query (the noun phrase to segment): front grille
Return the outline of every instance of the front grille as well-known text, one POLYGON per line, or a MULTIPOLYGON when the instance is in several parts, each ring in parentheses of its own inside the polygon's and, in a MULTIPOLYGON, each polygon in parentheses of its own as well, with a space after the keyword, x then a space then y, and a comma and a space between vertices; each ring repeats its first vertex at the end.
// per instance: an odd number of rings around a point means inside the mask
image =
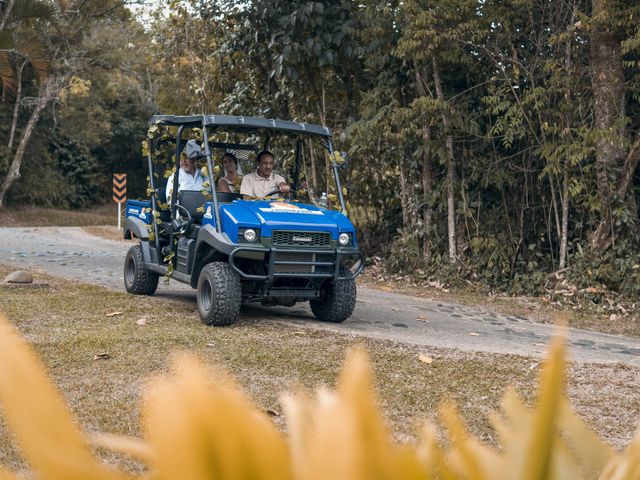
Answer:
POLYGON ((329 273, 333 272, 335 263, 335 256, 331 254, 277 251, 274 258, 273 273, 298 273, 302 274, 309 273, 329 273), (296 262, 308 262, 311 264, 296 264, 296 262))
POLYGON ((297 247, 326 248, 330 247, 331 243, 331 237, 329 232, 308 232, 286 231, 273 231, 272 236, 272 245, 280 247, 297 247))
MULTIPOLYGON (((287 252, 278 252, 276 259, 277 261, 296 262, 314 262, 314 254, 287 252)), ((308 265, 274 264, 274 273, 312 273, 314 266, 312 265, 308 265)))

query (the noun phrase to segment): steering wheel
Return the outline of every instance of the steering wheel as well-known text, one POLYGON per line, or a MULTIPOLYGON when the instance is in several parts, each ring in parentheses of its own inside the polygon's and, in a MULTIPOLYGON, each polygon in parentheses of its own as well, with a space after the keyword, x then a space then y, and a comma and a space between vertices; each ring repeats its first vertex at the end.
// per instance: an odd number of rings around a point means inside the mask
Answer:
POLYGON ((297 191, 294 188, 290 186, 290 188, 289 192, 284 193, 280 191, 279 187, 274 190, 267 193, 264 197, 268 197, 272 195, 279 194, 285 196, 289 196, 289 197, 297 191))
POLYGON ((176 204, 176 208, 185 213, 187 218, 185 222, 183 219, 181 214, 177 212, 178 217, 172 221, 172 226, 175 234, 184 234, 188 231, 191 226, 192 222, 192 217, 188 209, 183 206, 176 204))

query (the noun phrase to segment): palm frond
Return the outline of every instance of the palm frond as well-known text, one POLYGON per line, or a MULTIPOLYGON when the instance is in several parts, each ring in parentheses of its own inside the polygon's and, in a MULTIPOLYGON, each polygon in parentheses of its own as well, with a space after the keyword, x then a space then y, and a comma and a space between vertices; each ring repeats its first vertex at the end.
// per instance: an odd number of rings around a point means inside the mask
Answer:
POLYGON ((9 53, 5 50, 0 50, 0 83, 2 86, 2 94, 1 98, 3 102, 12 97, 16 94, 16 84, 15 73, 9 61, 9 53))
POLYGON ((7 24, 10 25, 30 19, 50 19, 57 13, 57 9, 54 4, 46 0, 16 0, 7 20, 7 24))
POLYGON ((45 51, 41 43, 36 40, 31 40, 26 42, 22 42, 19 47, 15 52, 16 54, 24 57, 29 60, 29 62, 34 70, 37 80, 39 83, 45 79, 49 72, 50 64, 45 51))

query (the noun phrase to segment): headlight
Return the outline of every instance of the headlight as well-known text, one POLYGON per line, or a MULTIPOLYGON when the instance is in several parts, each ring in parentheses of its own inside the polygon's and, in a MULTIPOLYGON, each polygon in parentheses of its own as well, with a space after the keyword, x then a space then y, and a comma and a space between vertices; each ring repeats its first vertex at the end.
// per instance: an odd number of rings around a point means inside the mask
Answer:
POLYGON ((257 238, 257 235, 255 230, 250 228, 245 230, 244 229, 243 235, 244 239, 248 242, 255 242, 257 238))
POLYGON ((339 236, 338 240, 340 245, 343 246, 347 246, 350 242, 350 235, 347 233, 341 233, 339 236))

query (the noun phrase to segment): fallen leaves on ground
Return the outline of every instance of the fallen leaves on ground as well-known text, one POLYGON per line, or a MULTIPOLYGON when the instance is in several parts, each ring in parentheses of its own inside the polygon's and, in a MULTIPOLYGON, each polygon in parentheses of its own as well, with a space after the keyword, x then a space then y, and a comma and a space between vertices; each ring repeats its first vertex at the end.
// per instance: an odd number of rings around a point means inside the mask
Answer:
POLYGON ((429 364, 430 364, 433 362, 433 358, 429 356, 422 354, 420 355, 419 356, 419 360, 424 363, 429 364))
POLYGON ((106 317, 111 317, 118 316, 123 314, 124 313, 120 311, 116 311, 114 312, 108 313, 107 312, 106 317))
POLYGON ((93 358, 94 361, 99 360, 104 360, 112 358, 111 355, 107 352, 98 352, 100 353, 96 353, 93 358))

